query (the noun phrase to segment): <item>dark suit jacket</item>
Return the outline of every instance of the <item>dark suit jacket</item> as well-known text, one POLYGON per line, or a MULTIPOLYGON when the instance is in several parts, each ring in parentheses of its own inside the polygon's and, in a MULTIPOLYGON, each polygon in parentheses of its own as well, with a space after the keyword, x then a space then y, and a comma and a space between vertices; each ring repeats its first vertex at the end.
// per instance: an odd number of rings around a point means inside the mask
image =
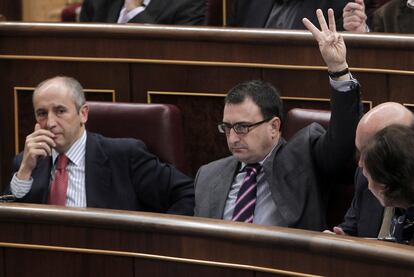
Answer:
POLYGON ((362 169, 358 168, 355 175, 355 188, 354 197, 351 205, 344 218, 344 222, 339 225, 347 234, 360 237, 369 237, 376 238, 380 230, 382 222, 384 209, 380 203, 371 192, 368 188, 368 181, 362 173, 362 169))
MULTIPOLYGON (((301 130, 287 143, 282 139, 276 149, 263 165, 264 173, 270 187, 272 198, 277 208, 277 214, 275 220, 278 226, 291 227, 314 230, 323 230, 326 226, 326 207, 330 181, 343 170, 344 166, 349 160, 353 159, 355 131, 361 114, 361 110, 359 94, 359 86, 355 86, 350 92, 341 92, 333 91, 331 101, 332 114, 328 131, 318 124, 314 123, 301 130)), ((203 166, 199 169, 195 182, 196 198, 195 216, 222 218, 227 197, 234 177, 239 166, 239 162, 231 156, 203 166)))
POLYGON ((414 33, 414 9, 411 9, 406 6, 407 2, 406 0, 392 0, 384 5, 380 8, 374 12, 373 19, 373 31, 376 32, 402 33, 414 33))
MULTIPOLYGON (((140 13, 130 20, 129 23, 142 23, 159 24, 182 25, 205 25, 206 5, 206 0, 152 0, 143 12, 140 13)), ((80 22, 93 22, 116 23, 119 17, 120 12, 124 4, 124 0, 85 0, 82 6, 80 18, 80 22)))
MULTIPOLYGON (((264 28, 269 17, 273 7, 274 0, 234 0, 233 5, 229 19, 229 25, 239 27, 264 28)), ((294 1, 302 1, 302 3, 295 19, 291 29, 306 29, 302 22, 302 18, 307 17, 315 26, 319 26, 315 11, 319 8, 323 10, 326 16, 328 8, 332 8, 335 12, 336 26, 338 30, 343 30, 343 21, 342 16, 343 8, 349 0, 291 0, 294 1)))
MULTIPOLYGON (((192 180, 171 166, 160 162, 157 157, 147 152, 143 142, 133 139, 117 139, 107 138, 97 134, 88 132, 86 144, 85 171, 85 182, 87 205, 89 207, 171 213, 178 214, 192 215, 194 206, 194 190, 192 180)), ((51 157, 39 161, 32 173, 33 183, 30 192, 19 201, 34 203, 47 203, 52 163, 51 157)), ((16 172, 22 160, 22 153, 15 158, 16 172)))

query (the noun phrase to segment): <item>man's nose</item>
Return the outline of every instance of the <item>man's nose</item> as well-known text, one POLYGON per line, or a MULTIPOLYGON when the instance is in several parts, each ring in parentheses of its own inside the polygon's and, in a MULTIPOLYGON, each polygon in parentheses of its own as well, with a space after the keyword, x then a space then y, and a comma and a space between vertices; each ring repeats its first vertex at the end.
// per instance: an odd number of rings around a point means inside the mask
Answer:
POLYGON ((48 113, 47 122, 47 128, 50 129, 56 126, 56 118, 54 114, 52 113, 48 113))
POLYGON ((227 135, 229 142, 236 142, 240 140, 239 135, 235 132, 233 128, 232 127, 229 131, 228 136, 227 135))

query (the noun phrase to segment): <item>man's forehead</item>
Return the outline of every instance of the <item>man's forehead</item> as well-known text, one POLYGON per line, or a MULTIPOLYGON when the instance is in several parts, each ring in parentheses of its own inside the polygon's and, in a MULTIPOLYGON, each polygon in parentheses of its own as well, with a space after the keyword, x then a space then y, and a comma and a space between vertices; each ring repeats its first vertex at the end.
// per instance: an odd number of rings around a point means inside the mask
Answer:
POLYGON ((54 93, 63 94, 68 92, 68 88, 65 86, 63 82, 57 79, 55 80, 51 80, 43 85, 37 89, 37 93, 39 93, 39 94, 47 92, 48 93, 54 93))
POLYGON ((233 103, 227 103, 224 108, 224 114, 229 114, 227 115, 236 114, 247 114, 252 115, 259 114, 260 116, 260 108, 251 100, 250 99, 246 99, 246 100, 240 103, 235 104, 233 103))

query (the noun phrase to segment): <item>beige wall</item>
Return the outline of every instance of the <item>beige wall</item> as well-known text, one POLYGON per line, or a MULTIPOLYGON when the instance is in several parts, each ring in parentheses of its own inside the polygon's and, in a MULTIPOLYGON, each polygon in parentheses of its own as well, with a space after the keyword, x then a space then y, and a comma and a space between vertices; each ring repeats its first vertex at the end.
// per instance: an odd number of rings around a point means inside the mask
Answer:
POLYGON ((23 0, 23 21, 60 21, 60 14, 63 8, 68 4, 76 2, 81 2, 78 0, 23 0))

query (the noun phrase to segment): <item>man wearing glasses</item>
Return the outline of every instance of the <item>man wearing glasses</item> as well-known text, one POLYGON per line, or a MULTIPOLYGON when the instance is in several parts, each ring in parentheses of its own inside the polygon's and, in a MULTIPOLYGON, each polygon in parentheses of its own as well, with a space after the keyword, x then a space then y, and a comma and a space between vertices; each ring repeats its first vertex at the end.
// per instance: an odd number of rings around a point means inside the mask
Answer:
POLYGON ((342 171, 347 162, 353 159, 355 132, 361 111, 360 107, 359 86, 349 73, 346 58, 346 49, 343 39, 336 31, 333 10, 328 11, 329 21, 329 28, 320 9, 317 15, 321 28, 321 32, 305 18, 304 23, 318 42, 321 54, 328 67, 332 89, 330 126, 326 132, 319 124, 314 123, 301 130, 287 143, 280 135, 282 104, 279 94, 272 85, 258 81, 252 81, 240 84, 231 89, 226 96, 222 123, 218 124, 218 130, 226 135, 227 143, 232 156, 212 162, 200 168, 195 180, 196 198, 195 216, 199 216, 260 224, 300 228, 314 230, 321 230, 325 227, 326 203, 331 178, 342 171))

